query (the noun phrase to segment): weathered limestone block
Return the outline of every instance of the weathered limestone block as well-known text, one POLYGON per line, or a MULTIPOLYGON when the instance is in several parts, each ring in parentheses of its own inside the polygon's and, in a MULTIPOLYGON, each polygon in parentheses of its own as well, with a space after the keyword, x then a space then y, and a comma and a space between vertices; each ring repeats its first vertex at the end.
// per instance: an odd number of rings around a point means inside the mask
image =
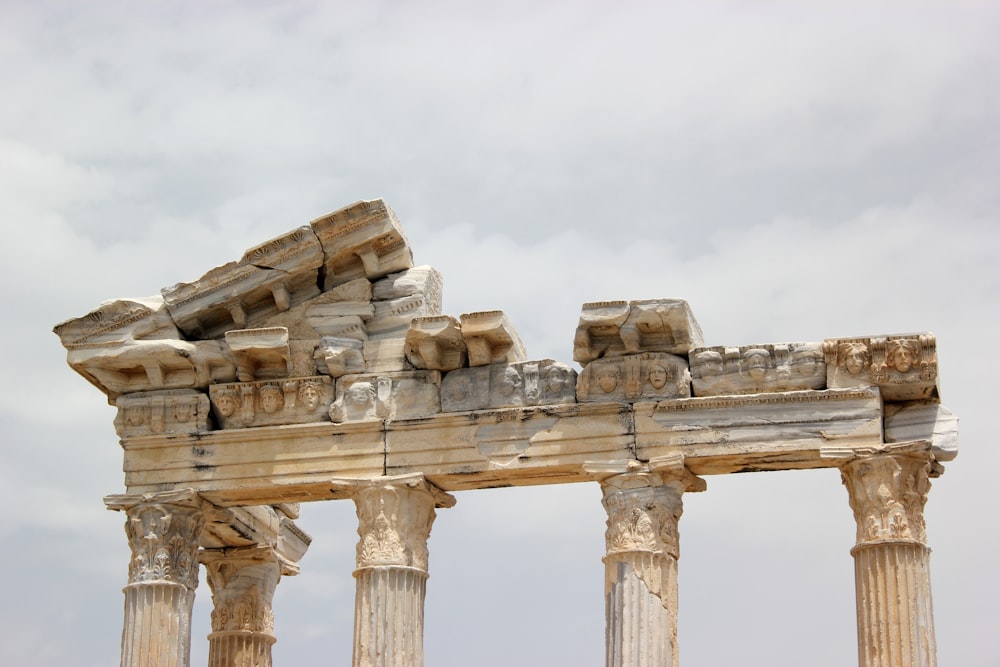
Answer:
POLYGON ((237 365, 237 377, 241 382, 288 377, 291 370, 291 355, 287 328, 283 327, 262 328, 226 331, 225 336, 226 342, 237 365))
POLYGON ((317 369, 320 373, 329 375, 334 378, 349 374, 363 373, 366 369, 362 341, 347 337, 324 336, 315 350, 314 357, 317 369))
POLYGON ((508 317, 501 311, 484 311, 460 315, 462 333, 467 345, 469 366, 480 366, 501 363, 513 363, 526 360, 527 356, 523 344, 508 317))
POLYGON ((932 446, 932 452, 936 461, 943 462, 954 460, 958 453, 958 419, 951 411, 935 402, 929 401, 915 401, 906 403, 890 403, 885 406, 884 429, 884 438, 886 443, 896 443, 916 441, 929 441, 932 446))
POLYGON ((366 372, 373 373, 385 373, 401 371, 410 369, 405 353, 405 338, 401 336, 396 338, 389 338, 381 340, 368 340, 363 343, 363 353, 365 360, 366 372))
POLYGON ((576 392, 578 402, 651 400, 689 397, 691 393, 690 386, 690 377, 687 360, 679 356, 666 353, 649 352, 635 355, 628 355, 597 359, 587 364, 578 379, 576 392))
POLYGON ((442 278, 438 271, 428 266, 420 266, 387 277, 375 283, 372 290, 373 296, 374 315, 365 324, 370 338, 380 339, 404 337, 412 320, 418 317, 441 315, 441 300, 442 278))
POLYGON ((818 389, 826 388, 826 369, 822 343, 791 343, 725 347, 695 348, 690 354, 692 388, 694 396, 705 396, 818 389))
POLYGON ((115 419, 116 432, 122 438, 155 434, 173 434, 203 432, 208 430, 208 422, 210 411, 209 397, 205 394, 194 390, 181 389, 152 392, 140 392, 119 396, 116 401, 118 413, 115 419))
POLYGON ((824 342, 824 350, 827 366, 827 386, 831 388, 866 386, 878 386, 886 401, 938 400, 936 338, 932 333, 918 334, 903 334, 874 337, 841 339, 829 339, 824 342))
POLYGON ((363 277, 337 286, 283 312, 267 317, 266 326, 282 326, 288 328, 290 339, 314 339, 319 336, 333 335, 342 330, 350 330, 353 325, 362 324, 361 335, 363 339, 363 320, 371 317, 374 311, 370 303, 371 297, 371 283, 363 277))
POLYGON ((190 338, 203 339, 217 338, 230 330, 263 326, 269 318, 319 294, 317 285, 318 271, 322 264, 323 254, 315 235, 305 226, 249 250, 239 262, 232 262, 211 270, 195 282, 178 284, 161 290, 168 310, 179 328, 190 338))
POLYGON ((209 389, 214 415, 220 428, 239 428, 283 424, 298 424, 324 420, 334 396, 331 377, 323 376, 310 376, 279 380, 233 383, 212 385, 209 389))
POLYGON ((166 309, 162 297, 156 296, 133 299, 121 299, 105 302, 85 316, 68 320, 55 326, 53 330, 59 337, 64 347, 69 350, 91 348, 111 347, 127 341, 141 339, 180 339, 180 333, 166 309))
POLYGON ((391 273, 412 267, 412 253, 394 212, 380 199, 368 201, 360 201, 314 220, 310 224, 321 244, 326 257, 325 268, 324 290, 358 278, 376 279, 391 273))
POLYGON ((604 356, 611 356, 644 352, 662 352, 685 355, 691 350, 702 345, 702 332, 686 301, 679 299, 657 299, 653 300, 592 302, 584 304, 574 339, 574 361, 584 364, 604 356))
POLYGON ((523 406, 575 403, 576 372, 566 364, 549 360, 542 360, 510 364, 496 364, 454 370, 444 376, 441 387, 442 409, 446 412, 453 412, 523 406))
POLYGON ((236 378, 236 367, 228 353, 218 341, 186 341, 166 339, 150 340, 128 340, 112 346, 75 348, 68 351, 68 364, 104 392, 112 401, 122 394, 134 392, 186 388, 203 389, 213 382, 227 382, 236 378))
POLYGON ((378 419, 409 419, 428 416, 440 412, 440 373, 436 371, 408 371, 386 375, 368 374, 345 376, 337 382, 337 398, 330 407, 329 412, 332 421, 338 423, 378 419))
POLYGON ((419 317, 412 320, 406 334, 404 349, 407 360, 417 369, 437 370, 446 372, 464 367, 467 361, 467 350, 459 323, 454 317, 446 315, 419 317))

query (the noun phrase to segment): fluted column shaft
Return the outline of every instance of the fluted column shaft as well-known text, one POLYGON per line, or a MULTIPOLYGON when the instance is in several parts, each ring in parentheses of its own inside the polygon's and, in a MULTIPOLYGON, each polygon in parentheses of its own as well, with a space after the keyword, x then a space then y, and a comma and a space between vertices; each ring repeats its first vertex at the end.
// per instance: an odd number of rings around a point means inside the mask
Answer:
POLYGON ((271 545, 203 550, 201 557, 213 595, 212 632, 209 636, 208 667, 272 667, 271 648, 275 642, 272 602, 275 589, 282 573, 282 562, 271 545))
POLYGON ((678 666, 677 627, 677 560, 679 556, 678 522, 682 512, 682 496, 685 490, 703 490, 704 482, 681 469, 659 471, 638 470, 609 477, 602 482, 603 503, 608 515, 606 538, 607 553, 605 557, 606 641, 606 666, 613 667, 678 666))
POLYGON ((857 543, 851 552, 855 560, 859 662, 860 667, 936 667, 936 654, 929 569, 930 550, 927 546, 923 510, 929 488, 932 469, 930 456, 927 451, 863 456, 843 465, 841 469, 857 524, 857 543))
POLYGON ((354 667, 420 667, 424 664, 423 645, 424 602, 428 565, 427 543, 436 514, 435 507, 451 507, 455 499, 426 482, 421 475, 405 475, 366 481, 343 482, 352 486, 359 519, 357 557, 353 663, 354 667))
POLYGON ((125 616, 122 638, 121 667, 188 667, 190 663, 190 640, 191 614, 198 577, 198 540, 204 521, 202 502, 191 490, 139 496, 109 496, 104 500, 110 509, 125 510, 127 515, 125 527, 132 553, 129 570, 129 582, 123 590, 125 597, 125 616))

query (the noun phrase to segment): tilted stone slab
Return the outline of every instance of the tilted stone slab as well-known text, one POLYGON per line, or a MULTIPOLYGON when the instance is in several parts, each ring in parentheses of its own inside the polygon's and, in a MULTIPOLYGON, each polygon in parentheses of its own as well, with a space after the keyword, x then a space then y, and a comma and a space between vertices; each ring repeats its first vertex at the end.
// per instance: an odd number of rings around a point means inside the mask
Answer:
POLYGON ((512 363, 526 360, 527 356, 523 344, 508 317, 501 311, 483 311, 460 315, 462 333, 467 345, 469 366, 480 366, 499 363, 512 363))
POLYGON ((693 349, 690 354, 690 366, 692 382, 692 392, 694 396, 707 396, 819 389, 826 388, 826 370, 822 343, 798 343, 751 345, 736 347, 706 347, 693 349))
POLYGON ((301 227, 249 250, 239 262, 232 262, 213 269, 193 283, 179 283, 161 291, 167 307, 176 324, 189 338, 208 339, 221 337, 226 331, 263 326, 269 317, 285 311, 319 294, 318 272, 323 260, 322 250, 315 236, 308 227, 301 227))
POLYGON ((210 408, 209 396, 205 393, 187 389, 150 392, 140 392, 119 396, 116 400, 118 412, 114 422, 117 434, 122 438, 157 434, 176 434, 202 432, 209 430, 210 408))
POLYGON ((335 475, 365 477, 381 476, 384 470, 385 454, 383 426, 382 421, 334 425, 327 421, 321 423, 213 431, 187 436, 155 436, 131 438, 123 441, 125 482, 130 493, 145 493, 185 487, 197 488, 201 496, 218 505, 244 505, 271 504, 340 498, 329 489, 329 479, 335 475))
POLYGON ((719 474, 744 471, 826 467, 836 464, 821 457, 820 450, 826 447, 870 447, 882 442, 882 404, 877 388, 848 389, 698 398, 635 404, 637 458, 643 460, 680 453, 694 474, 719 474))
POLYGON ((936 338, 930 333, 916 334, 900 334, 871 337, 827 339, 824 343, 824 351, 827 365, 827 386, 833 388, 867 386, 877 386, 881 390, 883 398, 888 401, 938 400, 936 338))
POLYGON ((602 357, 643 352, 663 352, 685 356, 691 350, 702 345, 702 332, 686 301, 679 299, 656 299, 652 300, 592 302, 584 304, 574 339, 574 361, 585 364, 602 357))
POLYGON ((632 458, 634 441, 632 413, 628 406, 613 404, 583 406, 574 404, 560 406, 506 409, 438 415, 427 419, 407 421, 391 421, 387 423, 387 474, 421 472, 436 485, 447 491, 501 486, 572 482, 591 478, 583 469, 584 462, 632 458))
POLYGON ((216 423, 223 429, 241 429, 251 427, 284 424, 296 424, 327 420, 329 407, 333 400, 334 395, 331 377, 323 376, 311 376, 276 380, 219 384, 210 386, 209 391, 216 423))
POLYGON ((685 358, 672 354, 651 352, 642 354, 605 357, 588 363, 580 374, 577 383, 576 394, 578 402, 597 402, 614 401, 625 402, 688 397, 691 393, 688 363, 685 358))
POLYGON ((344 376, 337 381, 337 397, 329 411, 331 420, 337 423, 389 419, 403 419, 430 416, 440 412, 440 373, 436 371, 410 371, 387 374, 368 374, 344 376))
POLYGON ((442 380, 441 387, 442 411, 453 412, 523 406, 566 404, 575 402, 576 372, 566 364, 550 360, 540 360, 510 364, 494 364, 454 370, 447 373, 442 380))
POLYGON ((889 403, 885 404, 884 431, 884 439, 886 443, 895 443, 917 441, 930 441, 935 460, 941 462, 952 461, 958 454, 958 419, 950 410, 933 401, 914 401, 903 403, 889 403))
POLYGON ((69 350, 112 347, 131 340, 144 339, 180 339, 181 335, 167 311, 161 296, 157 296, 135 299, 119 299, 106 302, 83 317, 74 318, 56 325, 53 330, 59 337, 64 347, 69 350))
POLYGON ((412 253, 394 212, 380 199, 368 201, 360 201, 314 220, 310 224, 321 244, 325 255, 325 267, 324 290, 358 278, 376 279, 412 267, 412 253))

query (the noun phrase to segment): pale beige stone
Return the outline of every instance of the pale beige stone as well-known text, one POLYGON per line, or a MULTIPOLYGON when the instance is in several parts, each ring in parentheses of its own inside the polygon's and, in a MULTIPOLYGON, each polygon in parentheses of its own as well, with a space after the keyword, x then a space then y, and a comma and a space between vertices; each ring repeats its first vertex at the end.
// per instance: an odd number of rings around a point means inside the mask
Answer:
POLYGON ((116 400, 118 411, 115 421, 116 432, 122 438, 157 434, 175 434, 204 432, 209 429, 210 406, 209 398, 205 393, 192 390, 181 389, 152 392, 137 392, 119 396, 116 400))
POLYGON ((696 348, 690 352, 690 368, 692 379, 692 393, 696 396, 707 396, 819 389, 826 388, 826 371, 822 343, 787 343, 783 344, 767 344, 726 347, 721 346, 696 348))
POLYGON ((885 406, 884 427, 884 439, 886 443, 895 443, 925 440, 931 442, 935 460, 941 462, 952 461, 958 454, 958 419, 951 411, 935 402, 927 401, 915 401, 906 403, 890 403, 885 406))
POLYGON ((321 373, 337 378, 348 374, 364 372, 366 368, 362 341, 353 338, 343 337, 327 336, 321 339, 315 350, 314 355, 317 370, 321 373))
POLYGON ((510 363, 527 360, 526 352, 515 329, 507 316, 501 311, 484 311, 460 315, 462 333, 468 350, 469 366, 480 366, 497 363, 510 363))
POLYGON ((388 375, 368 374, 343 376, 337 383, 337 397, 329 409, 331 420, 337 423, 378 419, 408 419, 428 416, 440 412, 440 373, 436 371, 407 371, 388 375))
POLYGON ((827 386, 831 388, 862 386, 878 386, 887 401, 938 400, 936 339, 932 333, 917 334, 901 334, 872 337, 828 339, 823 343, 827 366, 827 386))
POLYGON ((494 364, 454 370, 444 376, 441 386, 442 410, 451 412, 524 406, 575 403, 576 372, 566 364, 549 360, 540 360, 510 364, 494 364))
POLYGON ((360 201, 314 220, 310 224, 321 244, 325 255, 325 269, 324 290, 363 277, 371 280, 412 267, 412 254, 395 214, 381 199, 360 201))
POLYGON ((459 323, 454 317, 447 315, 418 317, 411 321, 406 334, 404 351, 407 359, 415 368, 442 371, 449 371, 464 367, 467 362, 467 349, 459 323))
POLYGON ((288 329, 283 327, 264 328, 226 331, 225 341, 237 366, 237 377, 242 382, 264 379, 287 378, 291 371, 291 353, 289 345, 288 329))
POLYGON ((584 365, 601 357, 644 352, 660 352, 685 355, 691 350, 702 345, 702 332, 686 301, 679 299, 653 299, 655 300, 595 302, 584 304, 574 339, 574 360, 584 365))
POLYGON ((614 401, 625 402, 674 398, 685 398, 691 396, 691 380, 686 359, 673 354, 649 352, 641 354, 601 358, 587 364, 579 376, 576 391, 577 400, 581 402, 614 401))
POLYGON ((325 420, 334 395, 331 378, 324 376, 310 376, 270 381, 247 382, 212 385, 209 389, 215 419, 220 428, 244 428, 280 424, 294 424, 325 420))
POLYGON ((55 326, 54 331, 68 350, 112 346, 129 340, 152 339, 180 339, 180 333, 167 312, 162 296, 156 296, 133 299, 118 299, 105 302, 85 316, 68 320, 55 326))
POLYGON ((379 340, 368 340, 363 343, 363 353, 366 371, 370 373, 381 373, 401 371, 410 369, 410 365, 406 359, 404 337, 398 337, 379 340))

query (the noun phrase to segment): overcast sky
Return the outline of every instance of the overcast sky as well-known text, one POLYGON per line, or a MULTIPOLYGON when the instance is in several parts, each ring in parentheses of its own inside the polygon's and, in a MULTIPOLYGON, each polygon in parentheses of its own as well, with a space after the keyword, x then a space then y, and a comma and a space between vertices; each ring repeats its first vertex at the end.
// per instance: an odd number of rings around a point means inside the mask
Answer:
MULTIPOLYGON (((445 313, 502 309, 513 319, 531 358, 569 361, 580 304, 598 299, 687 298, 710 346, 821 340, 830 337, 925 331, 937 333, 943 403, 962 419, 961 453, 930 491, 926 512, 940 665, 983 667, 1000 665, 997 513, 1000 448, 986 421, 995 408, 1000 304, 1000 4, 993 2, 502 2, 0 2, 0 219, 5 253, 0 272, 7 356, 0 391, 0 501, 4 593, 0 598, 0 662, 6 665, 89 667, 117 665, 129 552, 120 515, 103 509, 102 495, 124 491, 120 451, 105 397, 69 369, 52 325, 87 313, 106 298, 150 295, 241 256, 245 249, 358 199, 384 197, 403 222, 417 261, 443 271, 445 313)), ((836 470, 711 477, 706 493, 687 495, 681 525, 679 650, 684 667, 733 665, 839 667, 856 663, 853 569, 854 520, 836 470)), ((430 543, 425 652, 428 666, 602 665, 604 516, 597 484, 457 493, 457 507, 439 511, 430 543)), ((315 537, 298 577, 282 579, 275 597, 275 664, 302 667, 350 664, 356 518, 351 502, 305 505, 299 525, 315 537)), ((195 608, 193 664, 206 664, 210 594, 203 581, 195 608)))

